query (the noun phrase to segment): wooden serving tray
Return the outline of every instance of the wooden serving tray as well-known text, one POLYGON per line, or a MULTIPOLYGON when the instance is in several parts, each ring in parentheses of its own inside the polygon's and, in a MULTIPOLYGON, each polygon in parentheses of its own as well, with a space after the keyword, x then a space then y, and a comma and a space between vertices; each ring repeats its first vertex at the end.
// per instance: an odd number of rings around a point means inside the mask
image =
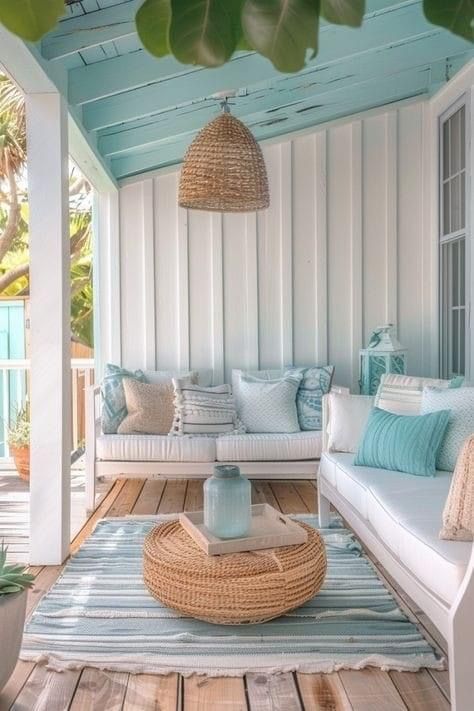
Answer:
POLYGON ((303 527, 299 526, 296 522, 267 504, 252 505, 252 516, 251 529, 248 536, 244 538, 222 539, 215 536, 204 526, 204 511, 180 513, 178 521, 205 553, 212 555, 241 552, 272 548, 304 543, 307 541, 307 534, 303 527))

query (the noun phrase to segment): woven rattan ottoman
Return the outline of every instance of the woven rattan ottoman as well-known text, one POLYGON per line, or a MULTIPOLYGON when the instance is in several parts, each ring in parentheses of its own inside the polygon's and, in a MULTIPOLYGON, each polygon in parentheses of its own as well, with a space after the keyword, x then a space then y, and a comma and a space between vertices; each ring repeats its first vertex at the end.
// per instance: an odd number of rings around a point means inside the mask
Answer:
POLYGON ((151 594, 163 604, 188 616, 218 624, 260 623, 277 617, 300 606, 314 596, 322 586, 325 576, 327 564, 324 543, 318 531, 303 523, 299 523, 309 532, 307 541, 301 544, 265 550, 212 556, 206 555, 176 520, 158 525, 147 535, 144 545, 144 581, 151 594))

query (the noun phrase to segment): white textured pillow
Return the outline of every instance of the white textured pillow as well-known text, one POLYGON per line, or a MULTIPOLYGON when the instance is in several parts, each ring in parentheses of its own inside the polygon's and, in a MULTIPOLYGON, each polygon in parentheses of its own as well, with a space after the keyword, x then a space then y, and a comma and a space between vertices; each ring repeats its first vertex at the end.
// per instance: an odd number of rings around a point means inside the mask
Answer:
POLYGON ((294 373, 275 380, 263 380, 247 375, 241 374, 236 391, 238 395, 237 402, 238 413, 247 431, 255 433, 291 433, 300 431, 297 413, 296 396, 302 377, 302 373, 294 373))
POLYGON ((474 433, 474 387, 468 387, 444 389, 432 387, 428 387, 423 391, 421 413, 424 414, 444 410, 450 410, 449 423, 437 455, 437 469, 448 471, 453 471, 465 440, 474 433))
POLYGON ((221 433, 241 433, 245 431, 238 417, 231 391, 231 386, 226 384, 212 387, 204 387, 190 383, 189 378, 173 379, 175 391, 175 409, 173 425, 170 434, 178 435, 191 434, 200 434, 217 435, 221 433))
POLYGON ((364 430, 369 415, 374 405, 374 397, 361 395, 340 394, 333 392, 328 394, 329 402, 329 419, 327 431, 328 437, 328 451, 353 453, 357 452, 362 434, 364 430))
POLYGON ((421 410, 421 405, 423 389, 427 386, 432 386, 440 388, 447 388, 451 385, 451 380, 444 380, 395 374, 383 374, 380 384, 375 397, 375 406, 379 408, 398 415, 419 415, 421 410))
POLYGON ((265 381, 278 380, 282 378, 287 373, 286 369, 279 368, 277 369, 255 370, 249 370, 233 369, 231 378, 233 395, 236 402, 238 405, 239 395, 239 390, 240 382, 243 377, 248 377, 253 379, 265 381))

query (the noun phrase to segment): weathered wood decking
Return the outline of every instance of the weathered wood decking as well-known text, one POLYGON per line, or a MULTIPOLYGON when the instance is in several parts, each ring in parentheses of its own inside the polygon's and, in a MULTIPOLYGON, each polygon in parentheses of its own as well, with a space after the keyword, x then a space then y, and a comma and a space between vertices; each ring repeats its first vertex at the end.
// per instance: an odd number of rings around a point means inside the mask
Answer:
MULTIPOLYGON (((279 675, 249 674, 243 679, 192 677, 185 679, 176 674, 165 677, 106 672, 90 668, 58 674, 32 663, 20 662, 0 698, 0 711, 11 709, 18 711, 60 711, 68 709, 75 711, 245 711, 393 711, 444 711, 449 709, 447 672, 387 673, 379 670, 345 671, 329 675, 283 674, 279 675)), ((169 513, 200 508, 202 504, 202 482, 181 480, 150 480, 131 479, 117 481, 103 498, 97 509, 73 540, 71 548, 73 553, 90 533, 97 520, 105 516, 122 516, 129 513, 140 514, 169 513)), ((307 482, 255 482, 253 486, 254 501, 266 501, 287 513, 315 512, 316 503, 315 487, 307 482)), ((28 607, 30 612, 62 571, 59 566, 36 569, 37 579, 35 588, 29 596, 28 607)), ((428 622, 406 599, 399 599, 402 605, 408 605, 429 634, 435 634, 428 622)))
MULTIPOLYGON (((28 563, 29 537, 29 484, 21 480, 16 471, 4 470, 0 472, 0 542, 3 541, 9 548, 9 559, 15 562, 28 563)), ((87 519, 85 503, 85 477, 83 469, 79 463, 74 465, 71 470, 71 539, 75 536, 87 519)), ((98 501, 110 487, 110 482, 98 482, 98 501)))

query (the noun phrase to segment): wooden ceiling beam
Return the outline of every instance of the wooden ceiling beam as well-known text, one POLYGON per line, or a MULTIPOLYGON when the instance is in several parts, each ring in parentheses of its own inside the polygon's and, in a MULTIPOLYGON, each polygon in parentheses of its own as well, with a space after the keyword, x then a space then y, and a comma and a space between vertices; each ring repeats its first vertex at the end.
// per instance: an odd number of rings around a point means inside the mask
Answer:
MULTIPOLYGON (((204 69, 192 74, 179 75, 169 80, 143 87, 87 104, 83 108, 84 123, 87 130, 94 131, 153 115, 170 108, 207 97, 226 89, 237 89, 251 85, 263 84, 285 76, 275 70, 266 59, 256 54, 250 54, 236 59, 222 67, 214 69, 204 69)), ((408 40, 433 29, 424 17, 419 3, 405 3, 398 11, 390 13, 382 12, 374 14, 359 30, 343 27, 327 26, 318 57, 312 62, 312 67, 339 61, 395 43, 408 40)))
POLYGON ((56 29, 46 35, 42 42, 41 49, 44 58, 51 60, 57 60, 85 49, 136 34, 135 15, 143 0, 132 0, 119 5, 114 5, 79 16, 75 16, 62 20, 56 29))
MULTIPOLYGON (((69 103, 74 104, 83 104, 135 89, 167 80, 179 74, 185 74, 202 69, 179 63, 173 56, 157 59, 144 50, 71 69, 69 73, 69 103)), ((351 28, 343 28, 328 24, 321 27, 320 53, 315 59, 308 62, 308 67, 313 67, 322 61, 337 60, 341 53, 341 48, 338 44, 337 39, 341 33, 352 52, 357 52, 369 38, 373 28, 380 33, 380 38, 383 42, 383 35, 388 36, 388 30, 383 30, 383 26, 389 28, 393 14, 414 5, 418 16, 422 17, 421 0, 407 0, 395 2, 391 0, 369 0, 368 9, 362 29, 356 31, 351 28)), ((268 62, 266 79, 270 80, 282 75, 268 62)), ((428 25, 429 30, 434 28, 428 25)))
MULTIPOLYGON (((390 79, 382 79, 378 82, 369 81, 354 84, 350 87, 327 92, 324 98, 324 103, 301 113, 294 112, 290 115, 285 111, 274 113, 271 125, 258 124, 250 127, 256 138, 260 141, 312 127, 328 121, 357 113, 407 98, 428 93, 431 85, 431 72, 429 67, 414 73, 410 71, 396 75, 390 79)), ((180 136, 177 141, 164 143, 149 149, 111 159, 111 168, 117 179, 181 162, 185 151, 195 133, 180 136)), ((441 73, 437 77, 441 82, 441 73)))
MULTIPOLYGON (((348 87, 363 80, 378 81, 382 78, 389 78, 404 71, 429 66, 433 63, 459 54, 459 38, 436 30, 411 40, 410 44, 402 43, 382 50, 377 54, 364 54, 341 63, 318 67, 310 73, 286 78, 274 84, 271 91, 254 90, 245 95, 237 96, 232 99, 232 113, 245 122, 258 119, 271 121, 275 112, 287 107, 290 112, 296 108, 304 112, 306 108, 323 100, 327 92, 348 87)), ((181 134, 197 131, 218 113, 218 103, 212 100, 206 100, 177 109, 168 111, 150 119, 109 129, 104 133, 99 134, 98 147, 103 155, 110 156, 129 152, 165 141, 181 134)))

